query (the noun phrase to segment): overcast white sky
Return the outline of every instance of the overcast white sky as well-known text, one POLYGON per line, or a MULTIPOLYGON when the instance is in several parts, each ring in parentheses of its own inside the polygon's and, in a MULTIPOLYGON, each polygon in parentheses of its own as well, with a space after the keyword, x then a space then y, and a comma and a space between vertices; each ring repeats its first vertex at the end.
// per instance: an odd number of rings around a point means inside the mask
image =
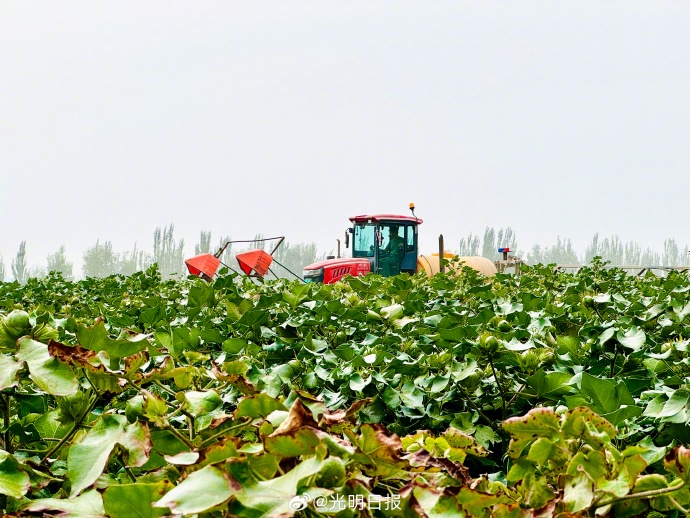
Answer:
POLYGON ((675 237, 681 246, 689 242, 686 206, 690 183, 690 3, 665 1, 351 1, 185 1, 143 2, 2 2, 0 19, 0 251, 8 268, 21 240, 26 240, 30 265, 40 264, 63 243, 79 268, 81 253, 98 239, 112 241, 115 249, 151 248, 153 229, 173 223, 191 255, 201 229, 239 239, 284 234, 290 242, 316 242, 322 252, 334 247, 353 214, 406 211, 413 200, 422 219, 422 251, 432 251, 441 232, 450 248, 470 232, 481 233, 486 226, 515 228, 521 250, 568 236, 581 254, 595 231, 661 250, 664 238, 675 237))

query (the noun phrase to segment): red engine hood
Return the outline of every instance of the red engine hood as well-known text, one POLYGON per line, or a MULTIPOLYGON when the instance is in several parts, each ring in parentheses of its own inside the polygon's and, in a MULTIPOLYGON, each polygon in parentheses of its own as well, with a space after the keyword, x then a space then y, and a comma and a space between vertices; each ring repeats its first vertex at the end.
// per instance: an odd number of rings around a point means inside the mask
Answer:
POLYGON ((333 266, 363 264, 369 264, 369 260, 362 258, 340 258, 336 259, 329 259, 322 261, 314 263, 304 267, 304 270, 313 270, 333 266))
POLYGON ((368 260, 364 258, 342 258, 338 259, 330 259, 309 265, 304 268, 305 272, 323 269, 323 274, 320 279, 314 281, 329 284, 336 282, 348 275, 356 277, 365 275, 371 271, 371 266, 368 260))

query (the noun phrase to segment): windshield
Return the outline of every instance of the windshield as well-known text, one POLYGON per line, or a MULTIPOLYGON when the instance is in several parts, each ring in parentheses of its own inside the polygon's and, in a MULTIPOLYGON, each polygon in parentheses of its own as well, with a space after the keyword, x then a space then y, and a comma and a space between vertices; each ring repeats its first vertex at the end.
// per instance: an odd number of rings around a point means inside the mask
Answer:
POLYGON ((372 224, 356 224, 354 228, 353 249, 353 257, 374 257, 375 232, 376 226, 372 224))

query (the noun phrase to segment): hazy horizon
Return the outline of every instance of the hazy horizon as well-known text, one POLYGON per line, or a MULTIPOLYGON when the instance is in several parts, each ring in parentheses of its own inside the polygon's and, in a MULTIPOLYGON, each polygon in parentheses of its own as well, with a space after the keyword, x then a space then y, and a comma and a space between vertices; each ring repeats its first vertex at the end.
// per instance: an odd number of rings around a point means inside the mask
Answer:
POLYGON ((0 20, 0 55, 5 79, 0 85, 0 252, 8 269, 21 241, 26 240, 30 267, 42 262, 64 244, 77 274, 83 251, 99 239, 112 241, 114 249, 152 248, 152 230, 172 223, 191 251, 201 229, 238 239, 284 234, 291 243, 316 243, 321 251, 333 250, 353 214, 406 213, 409 201, 418 206, 422 252, 433 252, 439 233, 451 244, 487 227, 515 229, 522 250, 568 237, 581 254, 595 232, 661 251, 667 237, 685 246, 687 236, 681 215, 690 161, 689 40, 690 4, 682 2, 374 2, 361 0, 342 4, 311 1, 93 3, 79 0, 65 4, 6 2, 0 20))
MULTIPOLYGON (((445 249, 461 255, 482 255, 493 260, 501 259, 496 246, 511 246, 511 256, 519 257, 526 263, 588 264, 595 254, 614 265, 683 266, 690 264, 687 245, 668 237, 670 249, 663 247, 657 249, 641 247, 637 242, 620 240, 618 236, 604 236, 596 233, 582 250, 575 248, 569 238, 557 238, 556 242, 537 244, 539 249, 521 247, 519 237, 511 228, 503 229, 487 228, 483 232, 471 233, 459 240, 450 242, 444 238, 445 249), (664 260, 664 252, 670 252, 670 260, 664 260), (590 250, 596 243, 599 248, 597 253, 590 250), (500 239, 505 230, 507 235, 500 239)), ((303 251, 316 243, 298 243, 285 240, 276 253, 277 262, 274 266, 274 272, 294 279, 290 273, 300 275, 303 267, 312 262, 323 259, 328 255, 337 255, 336 247, 325 250, 316 248, 310 260, 281 262, 277 258, 291 251, 303 251)), ((155 261, 155 248, 143 248, 138 245, 124 249, 112 248, 116 262, 131 261, 135 252, 146 264, 142 270, 155 261)), ((100 239, 79 254, 67 254, 68 261, 72 262, 72 278, 85 278, 85 255, 97 246, 104 247, 112 244, 108 240, 100 239)), ((234 243, 229 246, 222 259, 230 268, 238 270, 234 257, 236 253, 262 245, 251 243, 234 243)), ((31 276, 48 274, 47 258, 33 260, 27 243, 27 272, 31 276)), ((184 241, 183 259, 195 255, 197 246, 202 246, 200 232, 196 240, 184 241)), ((14 280, 11 267, 16 255, 8 258, 0 257, 4 264, 6 275, 5 281, 14 280)), ((225 241, 225 237, 211 235, 209 251, 214 254, 225 241)), ((174 225, 156 229, 164 235, 172 229, 174 239, 171 243, 176 249, 184 239, 174 235, 174 225)), ((341 256, 350 257, 351 252, 341 241, 341 256)), ((420 254, 434 254, 438 252, 438 248, 420 250, 420 254)), ((272 249, 278 241, 266 242, 265 249, 272 249)), ((109 275, 113 273, 123 273, 104 265, 109 275)), ((181 267, 178 274, 186 275, 186 268, 181 267)), ((256 235, 249 238, 273 237, 256 235)), ((123 265, 126 270, 131 270, 131 266, 123 265)), ((166 267, 160 265, 161 272, 166 267)))

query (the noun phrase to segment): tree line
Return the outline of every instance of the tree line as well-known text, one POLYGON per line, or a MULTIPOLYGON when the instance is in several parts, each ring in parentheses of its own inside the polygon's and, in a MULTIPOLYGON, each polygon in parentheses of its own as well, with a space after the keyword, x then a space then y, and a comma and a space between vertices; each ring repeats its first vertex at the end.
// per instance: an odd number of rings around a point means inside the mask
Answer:
POLYGON ((535 243, 527 252, 519 250, 516 234, 512 228, 499 228, 487 227, 482 236, 471 233, 459 241, 459 255, 480 255, 493 259, 500 259, 500 254, 496 251, 500 247, 509 247, 512 255, 519 257, 529 264, 589 264, 593 258, 599 256, 615 265, 638 266, 684 266, 690 264, 690 257, 688 253, 688 245, 681 246, 672 238, 665 239, 662 252, 647 248, 643 248, 634 241, 622 241, 618 236, 602 237, 596 232, 582 254, 576 251, 570 239, 557 237, 555 244, 544 246, 535 243))
MULTIPOLYGON (((146 269, 156 263, 162 276, 169 277, 188 274, 184 261, 190 254, 185 254, 185 239, 175 239, 174 224, 164 227, 157 227, 153 234, 153 247, 151 251, 142 250, 135 244, 132 249, 119 252, 114 249, 111 241, 98 240, 83 252, 82 259, 81 277, 106 277, 114 274, 129 275, 146 269)), ((0 283, 9 278, 23 284, 30 277, 44 277, 50 272, 57 271, 66 279, 70 280, 80 276, 67 256, 65 246, 60 246, 57 251, 47 256, 45 265, 28 267, 27 241, 22 241, 16 254, 11 260, 8 267, 0 254, 0 283)), ((326 254, 319 254, 315 243, 291 243, 284 241, 275 252, 271 272, 277 277, 293 277, 292 272, 301 276, 303 266, 325 258, 326 254)), ((239 270, 234 256, 244 250, 267 247, 262 234, 256 234, 253 241, 239 245, 230 243, 219 258, 224 265, 235 270, 239 270)), ((222 236, 214 242, 210 231, 201 231, 198 242, 194 246, 194 255, 205 253, 215 253, 232 239, 228 236, 222 236)))
MULTIPOLYGON (((690 264, 687 244, 681 247, 673 238, 665 239, 662 252, 642 247, 634 241, 623 242, 618 236, 602 237, 596 233, 581 255, 575 250, 570 239, 557 237, 555 244, 543 246, 535 243, 526 253, 519 250, 516 233, 511 227, 501 228, 486 227, 482 235, 471 233, 460 240, 456 252, 463 257, 480 255, 495 260, 500 258, 498 247, 509 247, 513 256, 521 257, 527 264, 588 264, 594 257, 599 256, 615 265, 681 266, 690 264)), ((111 242, 98 240, 82 254, 81 277, 104 277, 115 274, 130 275, 157 263, 159 270, 164 277, 186 274, 185 257, 185 240, 174 238, 174 224, 164 227, 157 227, 153 234, 153 248, 150 252, 141 249, 135 244, 132 249, 119 252, 114 249, 111 242)), ((0 254, 0 282, 9 278, 23 283, 30 277, 45 277, 49 271, 58 271, 68 280, 81 275, 74 271, 74 264, 68 259, 64 245, 53 253, 48 255, 44 266, 28 267, 26 241, 22 241, 15 256, 7 266, 0 254)), ((294 274, 301 275, 304 266, 326 258, 326 253, 319 254, 316 243, 294 243, 284 242, 275 252, 271 272, 278 277, 292 278, 294 274)), ((253 242, 227 245, 219 260, 232 269, 239 270, 234 256, 243 250, 269 247, 262 234, 256 234, 253 242)), ((194 246, 194 254, 215 253, 232 239, 224 234, 214 241, 210 231, 201 231, 198 242, 194 246)))

